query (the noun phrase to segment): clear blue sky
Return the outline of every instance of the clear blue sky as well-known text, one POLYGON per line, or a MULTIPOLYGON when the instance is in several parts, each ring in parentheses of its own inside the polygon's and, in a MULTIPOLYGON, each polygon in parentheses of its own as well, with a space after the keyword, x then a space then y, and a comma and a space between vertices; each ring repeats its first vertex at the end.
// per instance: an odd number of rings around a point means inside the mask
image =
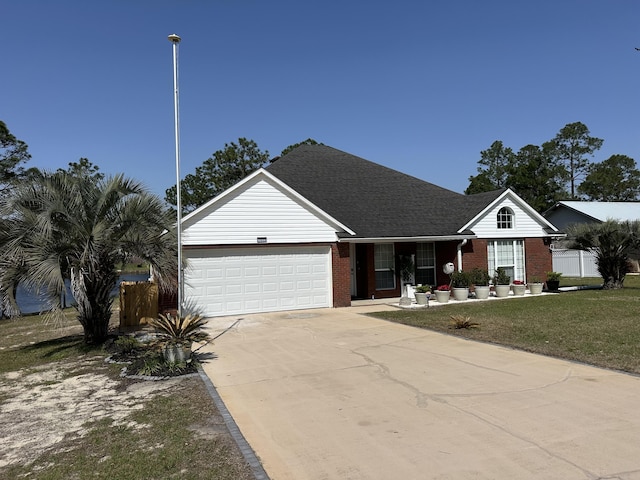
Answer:
POLYGON ((593 160, 601 161, 618 152, 640 161, 640 53, 639 2, 635 0, 449 0, 445 1, 309 0, 121 0, 99 1, 1 0, 3 35, 0 116, 13 134, 28 144, 33 158, 28 165, 54 170, 86 156, 106 173, 122 173, 142 181, 160 197, 175 181, 173 122, 172 47, 166 36, 174 32, 182 37, 179 53, 181 140, 181 169, 184 177, 225 144, 245 136, 276 157, 286 146, 309 138, 462 193, 468 185, 468 177, 475 174, 480 153, 498 139, 516 150, 529 143, 541 145, 568 123, 580 121, 606 143, 593 160))

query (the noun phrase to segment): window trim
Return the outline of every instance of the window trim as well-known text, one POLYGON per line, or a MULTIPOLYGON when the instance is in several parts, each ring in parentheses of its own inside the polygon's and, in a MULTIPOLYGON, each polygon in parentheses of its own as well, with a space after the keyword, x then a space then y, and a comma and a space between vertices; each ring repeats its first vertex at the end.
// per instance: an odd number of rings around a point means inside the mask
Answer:
POLYGON ((515 225, 515 214, 512 208, 506 206, 502 206, 498 211, 496 215, 496 227, 500 230, 504 230, 513 229, 515 225))
POLYGON ((525 242, 523 238, 499 238, 487 240, 487 248, 488 266, 490 274, 492 277, 497 268, 501 267, 512 268, 514 273, 510 281, 519 280, 526 281, 526 261, 525 242), (498 263, 497 252, 498 242, 506 243, 510 241, 513 258, 513 264, 498 263), (518 278, 521 274, 522 278, 518 278))
POLYGON ((416 247, 416 263, 415 261, 416 269, 416 281, 417 283, 418 271, 421 270, 432 270, 433 274, 434 283, 437 279, 436 264, 436 251, 435 242, 417 242, 416 247), (419 266, 419 256, 418 254, 420 250, 420 245, 431 245, 431 251, 432 255, 429 259, 433 261, 433 266, 419 266))

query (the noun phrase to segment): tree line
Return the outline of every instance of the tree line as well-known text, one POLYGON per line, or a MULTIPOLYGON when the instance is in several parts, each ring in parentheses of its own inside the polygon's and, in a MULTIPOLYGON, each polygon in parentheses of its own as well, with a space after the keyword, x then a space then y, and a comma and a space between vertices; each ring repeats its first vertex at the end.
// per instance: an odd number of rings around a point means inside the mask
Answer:
POLYGON ((496 140, 488 149, 481 151, 477 175, 469 177, 469 185, 465 191, 466 194, 480 193, 509 187, 538 211, 542 212, 561 200, 614 201, 637 201, 640 196, 640 172, 637 168, 635 160, 625 155, 616 154, 600 162, 592 162, 591 157, 602 147, 604 140, 591 135, 587 126, 580 122, 566 124, 553 138, 540 146, 531 144, 525 145, 517 152, 504 145, 502 141, 496 140))

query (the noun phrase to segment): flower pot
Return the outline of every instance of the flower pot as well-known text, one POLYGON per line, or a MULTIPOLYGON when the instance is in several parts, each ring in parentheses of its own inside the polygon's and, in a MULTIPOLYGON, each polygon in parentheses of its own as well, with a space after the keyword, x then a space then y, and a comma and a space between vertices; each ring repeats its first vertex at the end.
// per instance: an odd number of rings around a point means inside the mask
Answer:
POLYGON ((460 301, 467 300, 469 295, 469 288, 467 287, 455 287, 451 290, 453 291, 453 296, 455 300, 460 301))
POLYGON ((167 343, 164 348, 163 353, 165 360, 169 362, 174 363, 186 362, 191 356, 191 343, 167 343))
POLYGON ((537 295, 542 293, 543 285, 542 283, 531 283, 527 286, 529 286, 529 290, 531 295, 537 295))
POLYGON ((488 299, 490 294, 490 287, 487 285, 479 285, 481 286, 476 285, 474 288, 475 294, 475 298, 478 299, 485 300, 483 299, 488 299))
POLYGON ((559 285, 560 281, 558 280, 547 280, 546 285, 547 283, 547 290, 552 291, 556 291, 559 289, 559 285))
POLYGON ((437 290, 435 293, 437 302, 440 303, 446 303, 449 301, 450 295, 450 291, 443 291, 437 290))
POLYGON ((495 285, 494 290, 495 288, 496 297, 501 298, 508 297, 511 289, 510 285, 495 285))
POLYGON ((427 305, 428 303, 428 294, 426 293, 422 293, 416 292, 415 295, 416 303, 419 305, 427 305))
POLYGON ((523 296, 525 293, 526 286, 522 284, 516 284, 512 286, 514 296, 523 296))

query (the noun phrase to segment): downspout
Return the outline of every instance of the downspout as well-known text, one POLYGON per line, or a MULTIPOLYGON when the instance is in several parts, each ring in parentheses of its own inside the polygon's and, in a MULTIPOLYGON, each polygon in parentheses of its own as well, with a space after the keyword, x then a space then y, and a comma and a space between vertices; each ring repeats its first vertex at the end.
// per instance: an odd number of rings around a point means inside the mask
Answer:
POLYGON ((468 243, 468 239, 463 239, 457 246, 457 261, 458 271, 462 273, 462 247, 466 245, 468 243))

